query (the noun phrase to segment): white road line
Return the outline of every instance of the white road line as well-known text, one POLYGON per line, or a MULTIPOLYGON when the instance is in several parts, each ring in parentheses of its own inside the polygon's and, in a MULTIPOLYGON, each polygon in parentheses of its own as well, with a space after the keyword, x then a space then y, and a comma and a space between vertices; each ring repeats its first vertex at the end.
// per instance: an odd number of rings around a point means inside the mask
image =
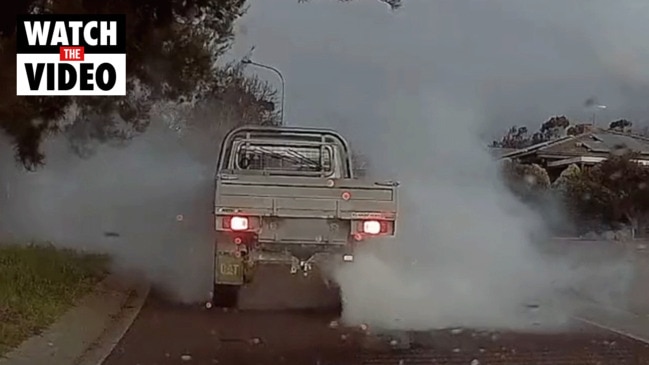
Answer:
POLYGON ((649 338, 639 336, 629 332, 624 331, 620 329, 613 327, 594 321, 581 317, 577 316, 573 316, 574 319, 587 324, 621 335, 644 343, 649 344, 649 338))
POLYGON ((622 326, 614 326, 605 324, 599 321, 582 317, 582 316, 575 315, 571 317, 576 320, 590 325, 601 329, 615 333, 622 336, 628 337, 633 339, 644 343, 649 344, 649 337, 636 334, 629 331, 626 331, 620 328, 622 326))

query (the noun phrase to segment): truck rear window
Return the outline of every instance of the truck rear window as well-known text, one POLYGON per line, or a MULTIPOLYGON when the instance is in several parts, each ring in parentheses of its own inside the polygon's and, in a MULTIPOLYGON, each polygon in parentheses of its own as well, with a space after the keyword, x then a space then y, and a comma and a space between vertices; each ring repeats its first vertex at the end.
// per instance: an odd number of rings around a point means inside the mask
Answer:
POLYGON ((247 170, 266 170, 279 172, 283 171, 290 172, 309 172, 330 173, 332 170, 332 158, 331 149, 327 147, 322 148, 318 146, 282 146, 274 145, 242 144, 237 151, 236 162, 238 169, 247 170))

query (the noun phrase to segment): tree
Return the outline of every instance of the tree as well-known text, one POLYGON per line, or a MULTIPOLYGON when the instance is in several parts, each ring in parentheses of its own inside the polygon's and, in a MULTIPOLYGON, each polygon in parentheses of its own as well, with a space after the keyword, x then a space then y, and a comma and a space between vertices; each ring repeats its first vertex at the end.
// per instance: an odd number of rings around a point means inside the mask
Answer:
POLYGON ((633 123, 625 119, 619 119, 619 120, 611 122, 609 125, 609 130, 628 133, 629 132, 630 132, 633 125, 633 123))
MULTIPOLYGON (((542 124, 538 132, 530 134, 527 127, 521 127, 513 126, 508 131, 499 141, 493 141, 491 147, 520 149, 559 138, 567 134, 571 127, 570 121, 564 116, 554 116, 542 124)), ((572 129, 572 134, 580 129, 572 129)), ((579 125, 573 127, 578 127, 579 125)))
MULTIPOLYGON (((89 141, 122 141, 145 131, 151 121, 151 113, 162 104, 177 103, 182 105, 213 101, 236 101, 241 108, 238 113, 250 123, 273 123, 277 121, 268 112, 275 109, 275 100, 269 97, 267 86, 260 89, 260 82, 247 82, 240 72, 229 67, 218 66, 219 57, 230 48, 234 37, 233 23, 246 12, 246 0, 120 0, 102 1, 80 0, 27 0, 7 3, 0 19, 0 84, 15 85, 15 43, 16 13, 75 13, 79 14, 120 13, 127 15, 127 97, 17 97, 13 88, 0 88, 0 129, 9 136, 15 148, 17 160, 27 168, 33 169, 44 163, 45 157, 40 149, 42 141, 53 134, 64 133, 72 139, 77 151, 83 155, 88 150, 81 147, 89 141)), ((401 6, 401 0, 380 0, 395 9, 401 6)))
POLYGON ((562 171, 558 178, 553 182, 551 186, 554 190, 565 192, 569 189, 569 185, 572 180, 580 176, 582 172, 580 168, 575 164, 571 164, 566 168, 562 171))
POLYGON ((544 141, 552 140, 564 136, 566 130, 571 124, 567 117, 563 116, 554 116, 547 121, 542 124, 540 130, 544 141))
MULTIPOLYGON (((245 65, 238 62, 219 67, 215 72, 217 83, 210 87, 209 94, 200 100, 175 102, 175 100, 156 103, 149 109, 170 128, 184 134, 195 131, 211 140, 218 140, 224 131, 242 124, 278 125, 280 112, 276 109, 277 92, 267 83, 255 76, 251 77, 244 74, 245 65)), ((117 122, 98 112, 88 123, 75 123, 64 130, 74 152, 83 158, 92 155, 99 143, 123 144, 143 132, 144 128, 137 130, 138 125, 117 122)), ((133 116, 132 120, 142 116, 133 116)), ((211 142, 205 145, 216 145, 211 142)), ((145 116, 147 123, 149 118, 145 116)))
MULTIPOLYGON (((557 200, 562 210, 576 226, 571 228, 577 228, 581 231, 588 231, 600 225, 604 217, 580 203, 579 199, 584 198, 587 203, 589 196, 587 192, 574 189, 578 180, 582 177, 582 170, 577 164, 571 164, 563 170, 559 176, 552 183, 551 188, 554 196, 557 200), (588 211, 585 215, 583 211, 588 211)), ((567 228, 571 222, 563 222, 563 227, 567 228)))
POLYGON ((640 225, 644 225, 649 212, 649 169, 637 162, 638 153, 626 152, 622 154, 613 154, 605 161, 589 169, 584 169, 568 178, 566 196, 568 201, 575 210, 585 217, 597 218, 612 222, 627 222, 631 227, 634 235, 640 225))
POLYGON ((538 164, 521 164, 517 162, 509 160, 504 160, 502 168, 503 177, 507 187, 517 196, 526 202, 534 203, 541 201, 548 190, 550 186, 550 179, 546 170, 538 164))
POLYGON ((574 136, 586 133, 590 131, 594 128, 592 124, 588 123, 581 123, 583 124, 579 124, 573 125, 571 126, 566 129, 566 135, 570 136, 574 136))
MULTIPOLYGON (((119 0, 100 2, 85 0, 33 0, 22 2, 28 5, 14 8, 16 12, 49 13, 125 13, 127 17, 127 87, 129 95, 125 97, 17 97, 11 87, 0 90, 0 128, 13 139, 19 161, 29 169, 43 163, 44 156, 40 150, 40 143, 50 134, 69 131, 77 138, 84 135, 102 140, 126 137, 116 126, 122 122, 133 131, 143 131, 149 123, 149 114, 156 100, 189 100, 202 98, 212 93, 218 81, 215 76, 214 59, 227 50, 233 39, 233 22, 244 13, 245 0, 190 0, 186 1, 168 0, 137 0, 133 1, 119 0), (72 105, 78 111, 74 119, 61 126, 61 121, 72 105), (137 90, 146 90, 146 97, 133 93, 137 90)), ((3 72, 0 76, 4 85, 13 85, 15 81, 15 13, 13 26, 4 27, 0 40, 0 68, 11 72, 3 72)))
POLYGON ((500 141, 493 141, 491 147, 506 148, 512 148, 517 149, 524 148, 530 146, 532 142, 528 134, 528 128, 524 127, 512 126, 508 131, 501 139, 500 141))

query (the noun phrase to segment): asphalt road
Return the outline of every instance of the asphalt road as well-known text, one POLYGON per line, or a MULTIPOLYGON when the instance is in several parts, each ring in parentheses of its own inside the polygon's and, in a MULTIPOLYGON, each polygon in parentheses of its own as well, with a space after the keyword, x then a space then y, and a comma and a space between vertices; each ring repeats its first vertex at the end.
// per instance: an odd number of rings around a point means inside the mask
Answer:
POLYGON ((293 365, 392 364, 396 365, 419 364, 464 364, 569 365, 583 364, 596 365, 649 364, 649 346, 617 335, 582 325, 567 333, 555 334, 493 333, 463 331, 439 331, 432 333, 413 333, 401 338, 395 347, 391 339, 366 334, 359 328, 331 328, 330 323, 337 318, 337 313, 295 312, 241 312, 172 305, 152 296, 131 328, 106 361, 104 365, 161 365, 174 364, 271 365, 280 364, 293 365))

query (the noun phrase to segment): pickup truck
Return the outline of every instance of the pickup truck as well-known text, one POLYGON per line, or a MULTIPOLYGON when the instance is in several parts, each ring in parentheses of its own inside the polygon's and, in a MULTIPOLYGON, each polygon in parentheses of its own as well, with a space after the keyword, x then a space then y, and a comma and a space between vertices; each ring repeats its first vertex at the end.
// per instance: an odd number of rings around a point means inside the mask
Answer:
POLYGON ((379 237, 394 237, 396 230, 398 183, 390 181, 383 182, 367 181, 355 178, 350 146, 340 134, 330 130, 308 128, 246 126, 232 129, 225 137, 222 143, 215 177, 214 220, 216 235, 214 254, 214 289, 211 302, 219 306, 235 306, 238 289, 254 280, 255 268, 262 264, 282 264, 290 273, 307 275, 322 260, 335 260, 342 264, 353 262, 355 248, 367 241, 379 237))

